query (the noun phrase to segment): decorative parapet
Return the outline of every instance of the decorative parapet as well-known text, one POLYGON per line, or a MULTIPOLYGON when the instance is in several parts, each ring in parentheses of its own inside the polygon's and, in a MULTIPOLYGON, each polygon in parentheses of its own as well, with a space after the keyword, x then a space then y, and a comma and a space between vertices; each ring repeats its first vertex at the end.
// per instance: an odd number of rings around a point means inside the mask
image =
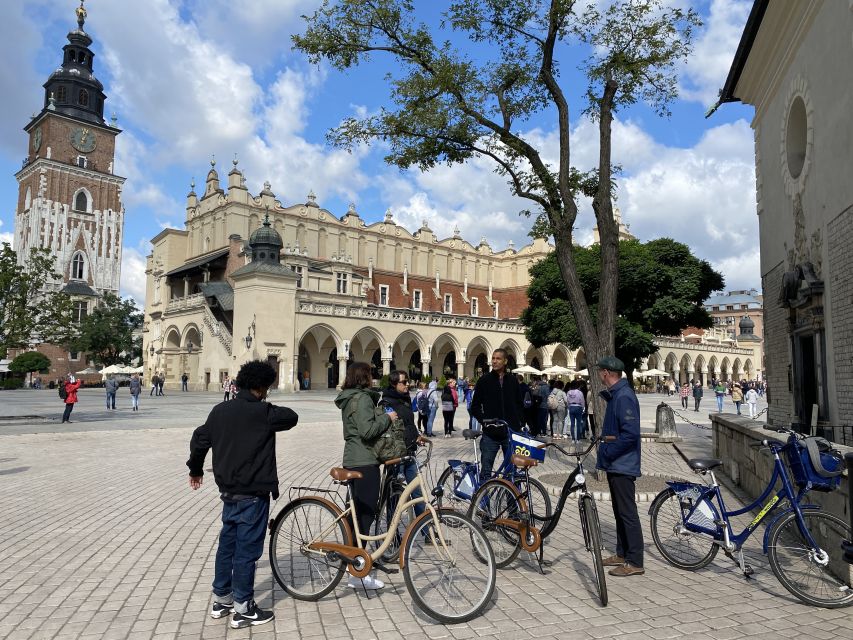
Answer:
POLYGON ((169 301, 166 306, 166 313, 168 313, 194 309, 206 306, 204 295, 200 293, 184 297, 176 298, 169 301))
POLYGON ((716 344, 712 341, 697 343, 688 342, 675 339, 655 337, 653 343, 661 349, 668 348, 692 351, 699 351, 706 352, 708 351, 738 355, 753 355, 755 351, 751 348, 734 347, 720 344, 716 344))
POLYGON ((519 322, 486 318, 426 312, 404 309, 390 309, 305 301, 300 301, 298 313, 340 317, 359 318, 367 320, 383 320, 429 326, 436 326, 508 333, 523 334, 525 329, 523 324, 519 322))
POLYGON ((230 333, 223 323, 217 320, 207 305, 203 305, 204 312, 203 317, 204 324, 207 328, 211 335, 217 337, 229 356, 232 354, 232 337, 230 333))

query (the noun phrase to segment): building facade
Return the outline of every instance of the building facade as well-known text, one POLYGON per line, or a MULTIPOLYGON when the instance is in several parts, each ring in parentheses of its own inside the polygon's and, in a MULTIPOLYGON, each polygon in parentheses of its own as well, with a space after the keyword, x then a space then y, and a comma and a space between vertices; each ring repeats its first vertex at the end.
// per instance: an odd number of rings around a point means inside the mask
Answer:
POLYGON ((755 107, 754 128, 764 314, 766 373, 770 388, 769 420, 773 425, 804 424, 840 425, 853 423, 853 290, 850 251, 853 240, 853 182, 849 178, 853 126, 848 110, 853 98, 853 68, 849 63, 853 45, 853 2, 813 0, 781 1, 756 0, 719 101, 740 101, 755 107))
MULTIPOLYGON (((86 12, 82 5, 76 9, 77 27, 67 34, 68 43, 63 47, 61 63, 45 82, 43 108, 23 127, 29 136, 27 153, 22 168, 15 174, 19 187, 13 241, 19 264, 24 264, 32 248, 47 248, 54 259, 58 278, 46 284, 48 289, 63 291, 72 297, 76 321, 86 316, 104 293, 119 294, 124 216, 121 194, 125 178, 114 174, 115 142, 120 129, 104 120, 105 96, 102 83, 94 75, 94 55, 91 49, 92 39, 84 30, 86 12)), ((70 353, 63 347, 38 343, 38 336, 33 336, 35 346, 52 360, 51 378, 86 367, 85 354, 70 353)))

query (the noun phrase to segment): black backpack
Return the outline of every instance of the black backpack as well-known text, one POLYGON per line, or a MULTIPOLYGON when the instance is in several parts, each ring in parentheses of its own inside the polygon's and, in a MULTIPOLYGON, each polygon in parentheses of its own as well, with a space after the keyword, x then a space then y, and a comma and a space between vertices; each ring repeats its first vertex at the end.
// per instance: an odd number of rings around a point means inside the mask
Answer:
POLYGON ((68 395, 67 393, 66 386, 64 382, 63 382, 61 383, 60 383, 58 388, 58 392, 60 399, 65 400, 66 400, 68 395))

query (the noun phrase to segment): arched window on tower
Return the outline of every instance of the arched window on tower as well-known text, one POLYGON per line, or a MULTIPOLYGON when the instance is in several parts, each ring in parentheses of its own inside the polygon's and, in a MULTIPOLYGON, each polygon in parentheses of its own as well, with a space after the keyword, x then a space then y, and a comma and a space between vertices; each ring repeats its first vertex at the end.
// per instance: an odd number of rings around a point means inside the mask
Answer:
POLYGON ((81 190, 76 195, 74 199, 74 203, 73 208, 78 211, 87 212, 89 211, 88 204, 88 197, 85 191, 81 190))
POLYGON ((79 105, 84 106, 88 106, 89 102, 89 93, 84 89, 80 89, 78 96, 78 101, 79 105))
POLYGON ((28 185, 25 195, 25 199, 24 208, 25 210, 29 210, 31 207, 32 196, 31 195, 31 189, 28 185))
POLYGON ((59 86, 57 89, 56 99, 58 103, 62 104, 66 103, 67 99, 67 91, 65 86, 59 86))
POLYGON ((85 264, 83 254, 78 252, 74 256, 72 260, 71 267, 71 279, 82 280, 84 279, 84 266, 85 264))

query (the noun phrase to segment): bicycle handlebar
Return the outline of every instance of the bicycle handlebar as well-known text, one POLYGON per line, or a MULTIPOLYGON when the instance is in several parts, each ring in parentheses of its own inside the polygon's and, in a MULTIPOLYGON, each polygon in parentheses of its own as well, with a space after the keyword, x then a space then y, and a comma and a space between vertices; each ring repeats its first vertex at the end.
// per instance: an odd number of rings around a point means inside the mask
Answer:
POLYGON ((574 452, 569 452, 564 449, 559 445, 553 442, 544 443, 544 447, 554 447, 562 453, 567 456, 580 458, 587 455, 596 445, 600 441, 600 437, 596 437, 591 440, 589 447, 585 450, 581 452, 576 451, 574 452))

